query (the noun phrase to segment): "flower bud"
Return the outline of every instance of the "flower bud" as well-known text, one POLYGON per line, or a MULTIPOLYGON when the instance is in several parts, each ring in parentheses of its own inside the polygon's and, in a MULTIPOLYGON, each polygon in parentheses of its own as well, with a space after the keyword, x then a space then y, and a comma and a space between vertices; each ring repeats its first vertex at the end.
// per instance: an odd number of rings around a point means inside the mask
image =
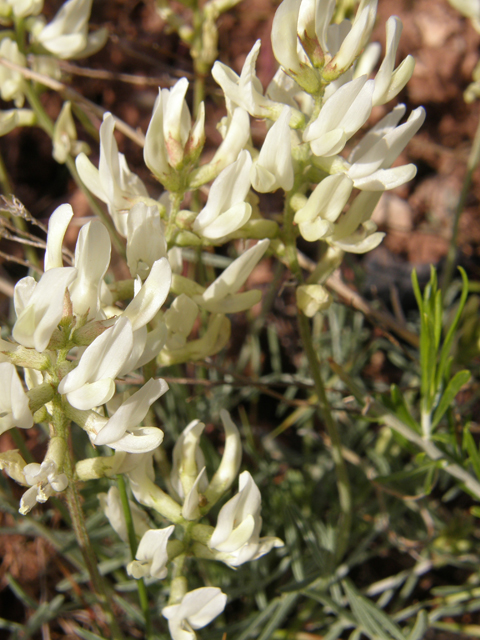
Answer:
POLYGON ((147 577, 162 579, 166 577, 168 570, 166 566, 168 561, 167 545, 169 538, 175 529, 174 524, 163 529, 149 530, 145 532, 141 540, 136 553, 135 560, 131 562, 127 565, 127 573, 136 579, 147 577))
POLYGON ((218 587, 202 587, 185 594, 177 604, 170 605, 162 609, 163 616, 168 619, 169 632, 173 640, 195 640, 196 636, 194 629, 203 628, 215 618, 224 610, 227 601, 227 597, 218 587))
MULTIPOLYGON (((198 420, 195 420, 188 424, 176 442, 173 452, 173 462, 171 474, 171 482, 173 487, 181 499, 185 498, 192 488, 197 480, 201 469, 205 467, 205 462, 203 454, 199 445, 200 437, 206 425, 198 420)), ((208 478, 202 477, 201 490, 205 489, 208 482, 208 478)))
POLYGON ((208 545, 210 549, 217 552, 216 557, 234 568, 244 563, 258 558, 267 553, 274 547, 280 547, 284 544, 280 539, 272 537, 264 538, 259 537, 262 524, 262 519, 260 515, 261 505, 261 497, 260 492, 249 472, 245 471, 239 476, 239 492, 224 505, 218 515, 217 524, 208 545))
POLYGON ((18 450, 10 450, 0 453, 0 470, 4 470, 11 479, 15 480, 19 485, 28 486, 25 480, 25 476, 23 470, 27 464, 18 450))
MULTIPOLYGON (((3 100, 8 101, 13 100, 16 107, 22 107, 24 103, 23 85, 25 81, 22 74, 19 72, 8 68, 4 65, 0 65, 0 95, 3 100)), ((0 58, 3 58, 25 68, 26 64, 26 58, 20 51, 16 42, 5 36, 0 43, 0 58)))
POLYGON ((53 145, 53 157, 57 162, 61 164, 65 163, 67 159, 70 155, 75 157, 82 152, 88 154, 90 150, 87 143, 77 140, 77 132, 71 112, 71 102, 65 102, 55 123, 54 128, 52 141, 53 145))
POLYGON ((170 89, 160 89, 153 111, 152 116, 146 135, 144 151, 144 159, 147 166, 161 183, 168 187, 173 187, 176 179, 175 172, 182 170, 185 164, 194 162, 200 154, 205 140, 204 129, 204 120, 205 114, 204 107, 200 107, 196 122, 192 127, 190 112, 185 100, 185 95, 188 88, 188 82, 186 78, 182 78, 170 89))
POLYGON ((52 21, 41 30, 37 37, 38 42, 49 52, 61 59, 75 59, 87 57, 99 51, 104 45, 108 37, 108 31, 103 28, 88 35, 88 26, 93 0, 68 0, 60 9, 52 21))
POLYGON ((0 435, 15 426, 25 429, 29 428, 33 426, 33 417, 32 412, 29 407, 29 399, 25 391, 15 368, 12 363, 4 362, 0 364, 0 435))
POLYGON ((321 284, 300 285, 296 291, 296 299, 298 308, 308 317, 313 317, 317 312, 326 310, 332 304, 332 298, 328 291, 321 284))
MULTIPOLYGON (((112 486, 107 493, 100 493, 98 496, 100 505, 111 525, 117 534, 124 542, 128 542, 128 531, 119 490, 116 486, 112 486)), ((128 500, 135 533, 139 539, 149 530, 148 517, 145 511, 139 508, 137 504, 130 500, 128 500)))
POLYGON ((258 158, 253 165, 250 173, 253 187, 256 191, 263 193, 272 192, 281 187, 285 192, 291 190, 294 180, 294 174, 291 150, 291 137, 289 124, 291 109, 285 106, 280 116, 267 133, 258 158))
POLYGON ((209 507, 216 503, 234 482, 238 475, 242 457, 242 448, 239 431, 226 410, 222 409, 220 415, 225 433, 225 447, 221 462, 205 492, 205 498, 207 499, 209 507))

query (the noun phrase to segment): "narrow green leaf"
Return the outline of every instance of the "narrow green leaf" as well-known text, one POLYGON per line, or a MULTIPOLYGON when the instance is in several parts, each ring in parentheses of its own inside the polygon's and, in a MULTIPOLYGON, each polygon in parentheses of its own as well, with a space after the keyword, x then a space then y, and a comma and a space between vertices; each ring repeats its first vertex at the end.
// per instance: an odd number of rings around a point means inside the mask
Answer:
POLYGON ((51 620, 56 619, 65 599, 63 595, 58 595, 50 602, 43 602, 29 619, 23 636, 21 637, 27 638, 37 632, 42 626, 51 620))
POLYGON ((102 636, 100 636, 85 629, 84 629, 77 626, 75 628, 75 632, 78 636, 84 640, 107 640, 102 636))
POLYGON ((287 594, 279 600, 277 609, 267 624, 258 638, 258 640, 269 640, 272 636, 274 632, 278 629, 285 619, 294 605, 299 596, 296 592, 292 594, 287 594))
POLYGON ((391 397, 394 411, 398 418, 410 426, 414 431, 420 432, 420 426, 411 414, 404 397, 397 385, 391 385, 391 397))
POLYGON ((344 580, 342 583, 353 613, 363 628, 365 633, 369 634, 373 639, 389 640, 393 637, 396 640, 405 640, 404 636, 399 626, 393 622, 389 616, 371 601, 360 594, 349 580, 344 580))
POLYGON ((37 602, 27 594, 21 586, 11 575, 7 573, 5 577, 11 590, 24 605, 25 607, 36 610, 39 606, 37 602))
POLYGON ((470 462, 471 463, 477 477, 480 479, 480 454, 477 447, 473 437, 469 429, 469 425, 465 425, 463 436, 462 448, 468 453, 470 462))
POLYGON ((435 341, 435 349, 437 352, 440 344, 442 330, 443 303, 442 297, 442 293, 440 290, 436 292, 435 299, 434 323, 435 341))
POLYGON ((0 629, 2 629, 10 631, 16 631, 20 632, 24 629, 23 625, 13 621, 7 620, 3 618, 0 618, 0 629))
POLYGON ((430 494, 435 483, 435 481, 437 476, 436 472, 436 468, 432 467, 428 470, 424 482, 424 492, 425 496, 430 494))
POLYGON ((418 280, 418 277, 415 269, 413 269, 411 275, 411 279, 414 292, 418 307, 421 314, 423 314, 423 300, 418 280))
POLYGON ((269 604, 263 611, 258 612, 258 614, 253 617, 253 619, 244 631, 240 634, 236 640, 246 640, 256 636, 258 632, 257 630, 260 625, 272 615, 274 615, 274 612, 277 606, 277 599, 273 599, 269 604))
POLYGON ((438 424, 445 413, 450 406, 463 385, 467 383, 470 379, 471 375, 468 370, 462 370, 453 377, 448 384, 435 411, 432 422, 432 429, 438 424))
POLYGON ((380 475, 375 477, 375 482, 379 482, 384 483, 391 482, 395 483, 414 478, 420 475, 426 474, 436 469, 441 466, 441 462, 435 461, 428 461, 426 464, 407 470, 397 472, 387 475, 380 475))
POLYGON ((425 610, 420 610, 417 616, 417 618, 414 626, 407 638, 407 640, 423 640, 428 629, 429 622, 428 615, 425 610))
POLYGON ((438 386, 443 376, 445 367, 451 348, 455 334, 455 332, 465 305, 468 294, 469 286, 468 278, 463 268, 459 267, 459 269, 463 282, 462 292, 455 318, 450 326, 443 344, 440 355, 440 361, 437 373, 437 378, 438 386))

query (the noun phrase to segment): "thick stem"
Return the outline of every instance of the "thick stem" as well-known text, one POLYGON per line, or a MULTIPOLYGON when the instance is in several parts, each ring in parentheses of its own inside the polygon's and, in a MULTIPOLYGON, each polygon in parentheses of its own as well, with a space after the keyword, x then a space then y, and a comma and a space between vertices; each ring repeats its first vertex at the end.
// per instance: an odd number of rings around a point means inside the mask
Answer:
POLYGON ((170 194, 170 198, 171 206, 168 219, 167 224, 165 235, 169 249, 173 246, 173 242, 175 234, 177 230, 176 222, 176 218, 180 208, 184 195, 184 191, 177 191, 170 194))
MULTIPOLYGON (((132 515, 126 489, 125 481, 122 475, 117 475, 117 484, 119 491, 126 524, 131 555, 132 560, 135 560, 137 548, 137 542, 132 515)), ((137 586, 140 604, 145 622, 145 635, 148 640, 152 637, 152 630, 150 613, 148 600, 148 596, 145 584, 142 578, 137 580, 137 586)))
MULTIPOLYGON (((318 400, 318 407, 327 429, 332 445, 332 457, 335 465, 337 484, 341 514, 337 529, 337 543, 336 554, 337 560, 341 560, 348 546, 352 520, 352 506, 351 487, 345 462, 343 458, 341 441, 336 422, 330 409, 320 369, 320 364, 313 345, 310 324, 308 319, 301 311, 297 309, 297 318, 301 340, 311 371, 318 400)), ((284 233, 285 253, 292 273, 299 284, 303 284, 303 277, 298 261, 295 239, 295 231, 293 223, 294 212, 288 200, 285 206, 285 222, 284 233)), ((296 192, 294 187, 292 194, 296 192)))
POLYGON ((179 604, 182 600, 188 590, 188 581, 184 574, 185 570, 185 566, 186 554, 179 554, 173 561, 173 572, 170 590, 169 605, 179 604))
MULTIPOLYGON (((79 496, 74 477, 75 464, 68 446, 63 470, 68 479, 68 485, 66 491, 67 504, 76 538, 82 554, 91 582, 94 591, 102 607, 109 628, 110 628, 113 640, 125 640, 113 611, 106 585, 98 570, 98 561, 90 541, 79 496)), ((53 435, 62 438, 67 442, 70 423, 64 412, 60 398, 56 397, 53 401, 53 435)))

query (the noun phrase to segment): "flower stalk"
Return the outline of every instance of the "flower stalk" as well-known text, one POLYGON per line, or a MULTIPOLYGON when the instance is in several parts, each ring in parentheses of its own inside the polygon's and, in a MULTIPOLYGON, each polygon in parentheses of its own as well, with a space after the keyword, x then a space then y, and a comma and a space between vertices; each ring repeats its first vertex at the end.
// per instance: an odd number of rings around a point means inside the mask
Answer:
MULTIPOLYGON (((309 320, 300 309, 297 309, 297 319, 301 340, 313 379, 318 403, 319 412, 323 419, 332 443, 332 457, 335 465, 337 486, 341 513, 337 528, 337 538, 336 557, 339 562, 347 551, 352 521, 352 503, 351 486, 345 461, 342 454, 342 447, 340 435, 328 401, 317 355, 313 345, 311 329, 309 320)), ((296 244, 295 239, 296 235, 293 220, 295 213, 291 205, 291 200, 296 191, 295 186, 286 201, 284 215, 284 231, 283 236, 285 247, 285 256, 291 271, 299 285, 303 284, 303 275, 298 261, 296 244)))
POLYGON ((113 611, 112 603, 104 580, 98 569, 98 561, 90 540, 74 475, 75 466, 70 449, 67 444, 70 426, 70 422, 63 409, 61 398, 58 396, 53 399, 53 418, 52 427, 55 436, 64 440, 66 448, 63 471, 67 477, 68 483, 66 491, 67 505, 75 535, 87 569, 93 589, 101 605, 114 640, 124 640, 124 637, 113 611))

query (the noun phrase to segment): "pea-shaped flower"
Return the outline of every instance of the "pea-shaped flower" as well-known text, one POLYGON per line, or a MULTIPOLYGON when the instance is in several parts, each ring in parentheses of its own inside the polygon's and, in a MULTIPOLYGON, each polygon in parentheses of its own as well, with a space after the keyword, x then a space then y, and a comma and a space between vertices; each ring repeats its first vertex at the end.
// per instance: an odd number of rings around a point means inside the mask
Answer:
POLYGON ((30 428, 33 424, 33 417, 29 407, 29 401, 16 370, 12 363, 4 362, 0 364, 0 435, 14 426, 22 428, 30 428))
POLYGON ((144 159, 147 166, 162 184, 169 185, 174 176, 174 171, 182 168, 184 163, 198 158, 205 140, 204 127, 205 112, 203 103, 201 103, 197 119, 193 126, 190 113, 185 98, 188 87, 188 82, 186 78, 182 78, 170 89, 160 89, 146 135, 144 153, 144 159))
POLYGON ((262 525, 262 519, 260 515, 261 505, 261 494, 250 473, 246 471, 239 475, 239 492, 223 506, 219 513, 216 526, 208 545, 212 551, 221 552, 215 556, 230 566, 235 567, 249 561, 257 559, 267 553, 274 547, 280 547, 284 545, 280 539, 273 537, 260 538, 260 532, 262 525))
POLYGON ((108 37, 108 31, 103 28, 88 35, 88 26, 93 0, 68 0, 60 9, 52 21, 42 29, 36 39, 51 53, 61 59, 73 59, 87 57, 99 51, 104 45, 108 37))
POLYGON ((168 561, 167 546, 168 540, 175 528, 174 524, 164 529, 150 530, 146 531, 141 540, 136 553, 135 560, 131 562, 127 565, 127 572, 136 579, 147 577, 162 579, 166 577, 168 571, 166 566, 168 561))
POLYGON ((173 640, 195 640, 196 635, 194 630, 202 628, 208 624, 224 610, 227 601, 227 597, 218 587, 204 587, 194 590, 186 594, 180 603, 165 607, 162 611, 163 616, 168 620, 169 630, 173 640))
POLYGON ((252 160, 248 151, 244 150, 239 153, 237 160, 222 171, 212 184, 206 205, 200 212, 193 225, 193 230, 206 239, 220 239, 241 228, 250 218, 252 211, 251 205, 245 202, 251 184, 250 179, 250 171, 252 164, 252 160))
POLYGON ((291 109, 286 106, 278 119, 269 130, 267 134, 258 158, 251 169, 251 174, 252 185, 255 190, 262 193, 272 192, 282 187, 287 192, 293 187, 294 175, 291 148, 291 136, 289 124, 291 109))

